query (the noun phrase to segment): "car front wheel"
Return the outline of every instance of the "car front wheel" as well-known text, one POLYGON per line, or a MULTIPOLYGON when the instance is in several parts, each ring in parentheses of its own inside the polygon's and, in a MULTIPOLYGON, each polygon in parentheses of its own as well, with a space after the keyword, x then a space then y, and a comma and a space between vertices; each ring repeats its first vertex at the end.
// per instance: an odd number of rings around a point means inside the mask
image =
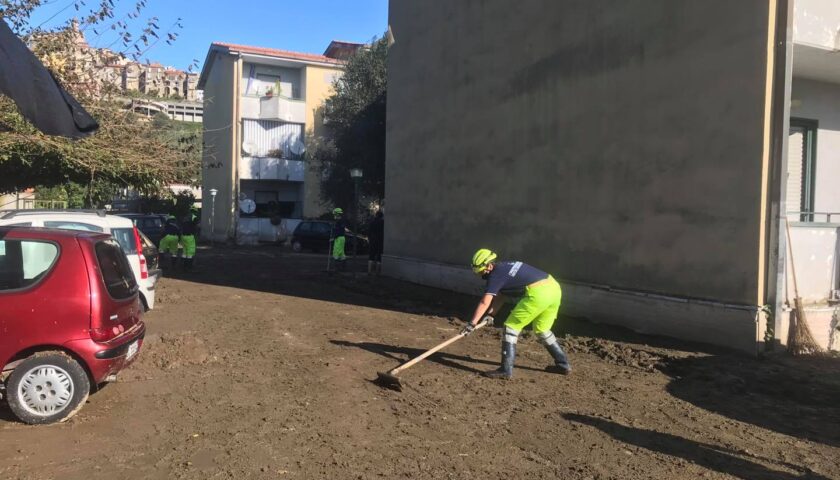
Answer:
POLYGON ((88 397, 90 390, 90 382, 84 369, 76 360, 61 352, 39 352, 27 358, 16 367, 6 382, 6 389, 9 405, 13 413, 22 421, 28 424, 45 424, 65 421, 79 411, 88 397))
POLYGON ((298 241, 294 241, 292 244, 292 250, 295 252, 301 252, 303 248, 301 243, 298 241))

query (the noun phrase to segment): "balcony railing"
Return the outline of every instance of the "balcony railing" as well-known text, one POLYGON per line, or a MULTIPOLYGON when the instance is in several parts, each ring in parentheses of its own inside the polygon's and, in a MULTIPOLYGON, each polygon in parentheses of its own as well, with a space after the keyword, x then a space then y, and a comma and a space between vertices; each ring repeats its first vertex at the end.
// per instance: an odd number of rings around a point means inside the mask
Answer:
POLYGON ((263 157, 243 157, 240 162, 239 167, 239 171, 240 179, 267 180, 280 180, 296 182, 303 182, 305 174, 305 165, 303 161, 295 160, 287 160, 275 158, 263 157))
POLYGON ((787 218, 791 221, 796 221, 808 223, 840 224, 840 212, 787 212, 787 218))
POLYGON ((273 96, 269 97, 259 97, 260 107, 259 118, 266 120, 278 120, 286 122, 299 123, 305 123, 306 117, 306 103, 302 100, 298 100, 280 96, 273 96))

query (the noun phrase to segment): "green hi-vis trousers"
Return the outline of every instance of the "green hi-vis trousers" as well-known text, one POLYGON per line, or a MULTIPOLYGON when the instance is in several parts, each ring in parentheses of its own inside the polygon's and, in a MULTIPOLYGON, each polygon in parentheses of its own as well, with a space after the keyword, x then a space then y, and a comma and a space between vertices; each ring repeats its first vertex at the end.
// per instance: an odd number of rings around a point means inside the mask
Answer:
POLYGON ((533 323, 533 329, 536 334, 550 332, 557 316, 561 304, 562 292, 560 284, 550 275, 547 279, 527 287, 525 296, 516 304, 504 324, 507 328, 520 332, 528 325, 533 323))
POLYGON ((333 248, 333 258, 338 261, 346 260, 345 249, 345 236, 341 236, 334 239, 333 248))
POLYGON ((196 240, 194 235, 183 235, 181 238, 181 242, 184 250, 183 251, 184 258, 190 259, 194 257, 196 253, 196 240))
POLYGON ((179 237, 176 235, 167 235, 163 237, 160 243, 160 253, 168 253, 173 255, 177 255, 178 251, 179 241, 179 237))

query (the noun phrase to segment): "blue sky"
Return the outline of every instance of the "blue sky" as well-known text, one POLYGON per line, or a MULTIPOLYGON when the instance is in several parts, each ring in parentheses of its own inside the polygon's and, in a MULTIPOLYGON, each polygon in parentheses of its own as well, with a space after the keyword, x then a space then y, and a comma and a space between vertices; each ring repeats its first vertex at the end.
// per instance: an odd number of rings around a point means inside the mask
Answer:
MULTIPOLYGON (((147 0, 147 6, 133 31, 139 31, 145 23, 145 18, 157 16, 161 29, 165 29, 181 17, 183 26, 179 38, 172 47, 161 42, 146 54, 150 60, 185 69, 197 58, 200 68, 211 42, 218 41, 314 53, 322 53, 332 39, 360 42, 368 41, 375 36, 381 36, 387 28, 387 0, 147 0)), ((51 0, 37 11, 32 23, 36 25, 46 21, 45 27, 55 26, 73 16, 72 0, 51 0)), ((91 45, 104 46, 112 42, 106 35, 98 38, 89 30, 86 35, 91 45)), ((120 15, 134 7, 135 0, 117 0, 120 15)))

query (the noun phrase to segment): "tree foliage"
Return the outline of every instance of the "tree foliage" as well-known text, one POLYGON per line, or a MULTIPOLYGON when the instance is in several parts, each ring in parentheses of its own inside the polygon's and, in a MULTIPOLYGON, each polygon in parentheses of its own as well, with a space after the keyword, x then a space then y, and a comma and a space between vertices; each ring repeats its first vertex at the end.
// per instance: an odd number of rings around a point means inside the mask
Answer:
POLYGON ((361 49, 348 60, 344 74, 334 85, 334 94, 327 99, 324 106, 325 125, 330 133, 327 138, 314 139, 308 147, 308 155, 321 173, 321 190, 323 199, 335 205, 353 205, 354 185, 349 173, 350 169, 359 168, 363 170, 363 177, 360 183, 360 196, 366 199, 380 201, 384 198, 386 90, 387 80, 386 73, 387 41, 383 38, 372 42, 368 47, 361 49))
POLYGON ((84 106, 99 122, 101 130, 84 140, 76 141, 41 134, 24 119, 10 99, 0 96, 0 192, 11 192, 38 185, 44 188, 73 184, 87 185, 87 207, 98 204, 95 193, 130 187, 145 193, 155 193, 170 183, 195 183, 200 171, 200 134, 151 121, 125 109, 116 92, 98 80, 102 72, 92 67, 103 62, 102 55, 138 60, 160 41, 172 42, 181 26, 179 18, 166 32, 160 28, 156 17, 140 19, 146 2, 140 0, 125 15, 118 17, 115 10, 120 0, 105 0, 86 10, 82 0, 73 3, 79 19, 69 19, 59 27, 49 30, 31 24, 32 12, 49 3, 42 0, 0 0, 0 16, 18 33, 53 74, 84 106), (97 41, 105 40, 110 48, 119 43, 121 51, 84 48, 79 43, 79 32, 92 32, 97 41))

